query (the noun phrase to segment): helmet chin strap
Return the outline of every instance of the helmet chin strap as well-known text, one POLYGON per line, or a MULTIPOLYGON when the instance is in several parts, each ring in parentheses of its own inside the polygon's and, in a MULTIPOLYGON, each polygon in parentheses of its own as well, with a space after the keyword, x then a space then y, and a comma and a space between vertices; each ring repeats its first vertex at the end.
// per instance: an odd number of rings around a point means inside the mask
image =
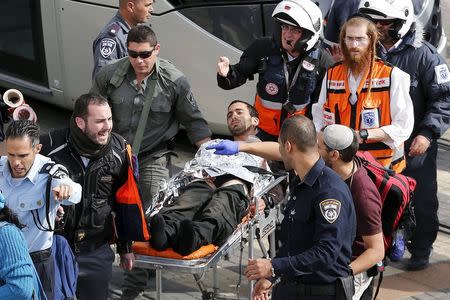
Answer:
POLYGON ((294 49, 300 53, 304 53, 306 51, 308 44, 307 46, 307 42, 312 38, 312 33, 311 35, 308 31, 304 30, 303 32, 303 36, 295 43, 294 48, 294 49))
POLYGON ((388 33, 390 37, 397 41, 398 40, 402 37, 399 33, 402 27, 405 22, 406 21, 400 20, 395 20, 392 27, 388 30, 388 33))

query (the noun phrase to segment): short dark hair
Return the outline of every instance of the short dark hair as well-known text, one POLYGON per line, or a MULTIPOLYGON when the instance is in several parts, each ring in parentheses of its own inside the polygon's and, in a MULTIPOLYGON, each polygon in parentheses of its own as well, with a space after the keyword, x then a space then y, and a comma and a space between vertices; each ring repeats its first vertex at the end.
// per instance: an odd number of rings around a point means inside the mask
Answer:
POLYGON ((312 149, 317 147, 317 136, 316 132, 315 127, 312 121, 306 117, 302 115, 297 115, 286 119, 283 123, 281 128, 279 137, 282 143, 289 141, 295 145, 301 152, 305 153, 312 149))
MULTIPOLYGON (((337 150, 330 147, 324 142, 325 147, 326 145, 327 152, 330 152, 334 150, 338 151, 339 154, 342 161, 347 162, 351 162, 359 149, 359 145, 357 136, 355 131, 351 128, 350 128, 352 132, 353 136, 353 139, 351 144, 346 148, 342 150, 337 150)), ((321 129, 322 133, 325 130, 326 126, 321 129)))
POLYGON ((73 116, 75 117, 79 117, 85 120, 88 114, 88 106, 92 104, 97 105, 109 105, 107 99, 101 95, 96 93, 88 93, 82 95, 76 100, 74 105, 73 116))
POLYGON ((126 41, 127 46, 132 42, 139 43, 143 43, 148 42, 151 46, 155 46, 157 44, 157 40, 155 32, 147 25, 137 25, 130 30, 127 37, 127 43, 126 41))
POLYGON ((7 141, 10 138, 23 138, 28 137, 30 138, 32 147, 33 147, 39 144, 40 130, 39 125, 29 120, 16 120, 11 123, 6 130, 5 135, 7 141))
POLYGON ((235 100, 234 100, 229 104, 228 109, 234 104, 237 103, 241 103, 245 104, 248 110, 251 117, 255 117, 259 119, 259 115, 257 111, 253 105, 249 104, 249 103, 242 100, 237 99, 235 100))
POLYGON ((2 210, 1 208, 0 210, 0 221, 4 221, 13 224, 20 229, 24 228, 26 226, 22 224, 21 224, 16 214, 5 205, 2 210))

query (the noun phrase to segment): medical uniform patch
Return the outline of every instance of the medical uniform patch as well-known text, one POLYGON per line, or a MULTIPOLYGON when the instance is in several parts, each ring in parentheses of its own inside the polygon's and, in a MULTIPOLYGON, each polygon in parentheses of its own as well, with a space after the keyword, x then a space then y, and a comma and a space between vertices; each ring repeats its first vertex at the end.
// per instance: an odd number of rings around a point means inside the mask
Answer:
POLYGON ((279 90, 277 85, 273 83, 267 83, 267 85, 265 87, 266 92, 270 95, 275 95, 277 94, 279 90))
POLYGON ((309 71, 313 71, 315 67, 315 65, 309 62, 304 60, 302 63, 302 67, 307 70, 309 71))
POLYGON ((341 207, 341 202, 335 199, 328 199, 321 201, 319 205, 320 206, 320 210, 323 216, 329 223, 334 223, 332 222, 336 221, 339 216, 341 207))
POLYGON ((100 52, 103 58, 108 58, 114 51, 116 47, 116 43, 113 39, 107 38, 105 38, 101 40, 100 47, 100 52))
POLYGON ((450 81, 450 73, 447 65, 445 64, 440 64, 442 65, 435 66, 435 70, 436 80, 438 84, 440 84, 445 83, 450 81))
POLYGON ((378 111, 375 107, 374 109, 364 109, 361 113, 361 124, 360 129, 369 129, 378 128, 379 126, 379 118, 378 111))

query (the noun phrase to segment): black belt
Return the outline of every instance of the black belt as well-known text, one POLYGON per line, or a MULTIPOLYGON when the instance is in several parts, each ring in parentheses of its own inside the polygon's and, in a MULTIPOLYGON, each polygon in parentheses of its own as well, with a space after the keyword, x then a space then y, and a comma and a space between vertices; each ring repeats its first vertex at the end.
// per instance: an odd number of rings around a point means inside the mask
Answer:
POLYGON ((31 251, 30 256, 32 260, 34 263, 38 263, 46 260, 50 258, 51 254, 51 248, 48 248, 48 249, 32 252, 31 251))
POLYGON ((326 284, 306 284, 301 282, 297 279, 293 278, 281 278, 281 284, 288 285, 295 289, 299 296, 332 296, 336 295, 336 283, 326 284))
POLYGON ((73 252, 77 254, 83 254, 91 252, 96 250, 102 246, 107 244, 107 242, 103 241, 91 241, 87 240, 89 241, 76 242, 73 246, 73 252))

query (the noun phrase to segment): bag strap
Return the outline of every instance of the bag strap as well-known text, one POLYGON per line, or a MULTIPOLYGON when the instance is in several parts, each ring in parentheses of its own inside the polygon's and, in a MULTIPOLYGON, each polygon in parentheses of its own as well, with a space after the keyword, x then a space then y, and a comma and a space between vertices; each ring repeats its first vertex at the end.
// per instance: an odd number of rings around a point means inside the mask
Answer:
POLYGON ((379 279, 377 285, 377 286, 373 299, 377 299, 376 298, 378 295, 380 288, 381 285, 383 280, 383 273, 385 272, 380 272, 379 275, 379 279))
POLYGON ((144 100, 144 104, 143 108, 138 125, 134 138, 132 146, 134 153, 139 154, 140 149, 143 136, 147 121, 150 109, 151 104, 153 100, 157 79, 156 70, 154 70, 154 73, 149 76, 147 80, 151 82, 146 89, 148 90, 147 95, 144 100))
POLYGON ((33 220, 38 229, 42 231, 54 231, 54 227, 53 229, 50 222, 50 201, 52 178, 59 178, 64 175, 68 176, 68 171, 61 165, 51 162, 43 165, 38 173, 43 174, 48 174, 46 185, 45 198, 46 196, 45 202, 45 206, 46 220, 49 228, 45 228, 40 219, 37 209, 32 212, 33 220))

